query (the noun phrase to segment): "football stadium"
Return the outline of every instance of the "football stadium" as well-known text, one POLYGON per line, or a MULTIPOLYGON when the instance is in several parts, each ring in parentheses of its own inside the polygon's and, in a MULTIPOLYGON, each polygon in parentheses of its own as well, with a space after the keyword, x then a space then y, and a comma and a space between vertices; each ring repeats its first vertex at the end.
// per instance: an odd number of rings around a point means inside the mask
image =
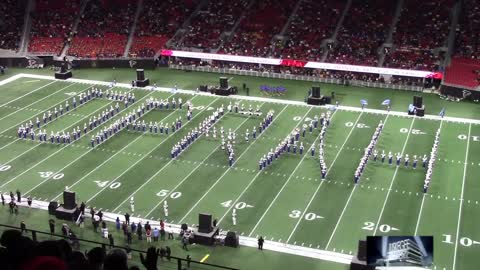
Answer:
POLYGON ((174 0, 6 0, 1 2, 0 38, 0 231, 1 269, 369 269, 413 269, 458 270, 478 269, 480 249, 480 182, 480 3, 474 0, 334 0, 174 0))

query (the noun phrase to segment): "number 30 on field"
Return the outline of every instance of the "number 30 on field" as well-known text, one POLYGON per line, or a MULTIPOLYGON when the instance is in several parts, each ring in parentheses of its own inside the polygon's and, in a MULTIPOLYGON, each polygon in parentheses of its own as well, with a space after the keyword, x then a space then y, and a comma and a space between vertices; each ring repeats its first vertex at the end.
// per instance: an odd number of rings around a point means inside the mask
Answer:
POLYGON ((51 178, 55 180, 58 180, 64 177, 64 174, 62 173, 56 173, 51 171, 48 171, 44 172, 39 172, 40 177, 45 178, 51 178))
MULTIPOLYGON (((304 217, 305 220, 310 221, 317 219, 322 219, 323 217, 311 212, 305 214, 304 217)), ((298 210, 292 210, 288 217, 292 218, 297 219, 301 217, 302 211, 298 210)))

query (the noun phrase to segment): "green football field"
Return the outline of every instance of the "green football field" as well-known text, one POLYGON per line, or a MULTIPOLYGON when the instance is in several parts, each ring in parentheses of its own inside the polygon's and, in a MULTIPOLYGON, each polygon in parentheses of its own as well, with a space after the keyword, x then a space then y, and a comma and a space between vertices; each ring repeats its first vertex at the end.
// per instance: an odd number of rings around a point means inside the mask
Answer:
MULTIPOLYGON (((153 220, 163 219, 175 224, 187 223, 193 225, 198 223, 198 213, 211 213, 223 230, 235 231, 242 236, 255 238, 261 236, 273 242, 355 256, 358 240, 370 235, 434 235, 434 269, 474 269, 480 249, 479 213, 480 173, 480 126, 472 121, 458 122, 406 117, 392 114, 342 109, 334 111, 325 138, 325 158, 329 170, 325 180, 320 179, 318 152, 312 157, 308 149, 319 144, 319 129, 299 138, 305 147, 304 154, 285 153, 264 170, 258 170, 258 160, 296 128, 327 111, 323 108, 246 98, 239 101, 247 107, 260 107, 262 117, 227 113, 215 125, 217 129, 236 130, 235 164, 229 168, 227 156, 218 138, 201 136, 175 159, 170 158, 171 147, 220 106, 237 100, 229 98, 124 88, 111 89, 118 91, 131 91, 136 97, 134 108, 149 98, 166 99, 181 97, 184 102, 191 101, 194 107, 192 121, 186 121, 186 109, 154 110, 140 118, 146 121, 170 123, 180 117, 184 120, 182 128, 168 135, 136 132, 124 130, 95 148, 90 147, 91 133, 68 145, 36 142, 17 138, 17 126, 44 114, 94 85, 29 78, 19 78, 0 87, 0 192, 5 193, 19 189, 23 195, 42 201, 60 200, 65 186, 76 192, 78 201, 106 212, 121 214, 130 211, 130 197, 135 199, 135 217, 153 220), (353 175, 376 127, 381 120, 386 124, 375 149, 381 151, 421 156, 430 154, 436 130, 440 129, 439 152, 429 191, 425 196, 422 191, 426 171, 419 165, 417 169, 370 160, 358 185, 353 184, 353 175), (274 120, 267 130, 246 142, 244 133, 258 126, 267 112, 274 111, 274 120), (168 201, 169 215, 164 217, 163 202, 168 201), (237 212, 237 225, 232 224, 232 210, 237 212)), ((116 103, 105 98, 92 101, 53 120, 43 127, 46 131, 69 131, 78 126, 83 130, 84 122, 116 103)), ((121 111, 93 132, 120 118, 129 110, 121 107, 121 111)))

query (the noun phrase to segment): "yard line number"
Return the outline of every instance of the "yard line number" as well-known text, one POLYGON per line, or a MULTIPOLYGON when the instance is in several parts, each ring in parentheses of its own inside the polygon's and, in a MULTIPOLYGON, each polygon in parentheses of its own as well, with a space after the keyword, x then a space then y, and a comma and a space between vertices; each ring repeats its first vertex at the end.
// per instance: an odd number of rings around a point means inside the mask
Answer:
MULTIPOLYGON (((459 239, 459 243, 463 246, 466 247, 470 247, 473 245, 480 245, 480 242, 472 240, 471 238, 467 237, 463 237, 459 239)), ((443 234, 441 235, 445 238, 441 241, 444 243, 450 244, 454 244, 454 242, 452 240, 452 235, 450 234, 443 234)))
MULTIPOLYGON (((412 129, 411 132, 411 134, 416 135, 422 135, 426 134, 426 133, 420 130, 416 129, 412 129)), ((409 129, 407 128, 401 128, 400 131, 402 133, 408 133, 409 131, 409 129)))
MULTIPOLYGON (((399 231, 399 229, 397 228, 395 228, 387 224, 383 224, 378 227, 378 228, 380 232, 387 233, 391 231, 399 231)), ((361 228, 364 230, 373 231, 375 228, 375 223, 373 222, 364 222, 364 226, 361 228)))
POLYGON ((39 172, 40 177, 45 178, 51 178, 55 180, 58 180, 64 177, 64 174, 62 173, 56 173, 52 171, 48 171, 44 172, 39 172))
MULTIPOLYGON (((248 204, 244 202, 239 202, 234 205, 235 209, 240 210, 246 208, 252 208, 253 206, 248 204)), ((226 208, 228 208, 232 206, 233 202, 233 200, 227 200, 229 201, 222 202, 221 205, 226 208)))
POLYGON ((11 169, 11 165, 4 164, 0 164, 0 172, 3 172, 8 170, 11 169))
MULTIPOLYGON (((323 218, 323 217, 311 212, 306 214, 305 213, 304 218, 305 220, 310 221, 323 218)), ((301 217, 302 213, 302 211, 298 210, 292 210, 288 217, 292 218, 297 219, 301 217)))
MULTIPOLYGON (((159 197, 163 197, 167 196, 170 191, 170 190, 163 189, 159 191, 159 192, 155 195, 159 197)), ((176 199, 182 196, 182 193, 177 191, 178 192, 173 192, 168 196, 172 199, 176 199)))
MULTIPOLYGON (((356 127, 361 129, 362 128, 369 128, 369 126, 368 126, 363 123, 357 123, 356 127)), ((347 127, 353 127, 354 125, 354 123, 352 122, 346 122, 345 125, 347 127)))
MULTIPOLYGON (((458 139, 463 140, 467 140, 468 136, 469 135, 461 134, 459 136, 458 134, 458 139)), ((480 136, 471 136, 472 140, 475 141, 480 141, 480 136)))
MULTIPOLYGON (((109 182, 110 181, 101 181, 95 180, 97 181, 93 181, 97 184, 97 186, 102 188, 107 186, 109 182)), ((108 187, 111 189, 116 189, 121 186, 121 183, 119 182, 115 182, 111 183, 108 187)))

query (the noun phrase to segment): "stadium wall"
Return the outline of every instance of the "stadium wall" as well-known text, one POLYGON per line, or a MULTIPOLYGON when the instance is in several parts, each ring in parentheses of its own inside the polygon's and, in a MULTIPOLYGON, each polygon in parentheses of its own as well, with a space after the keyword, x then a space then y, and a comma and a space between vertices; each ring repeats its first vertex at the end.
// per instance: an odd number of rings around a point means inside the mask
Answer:
POLYGON ((326 78, 321 78, 313 76, 287 74, 266 72, 262 72, 246 70, 242 70, 226 68, 217 68, 197 66, 171 64, 168 68, 179 70, 190 71, 207 72, 225 74, 260 77, 294 80, 308 81, 324 83, 343 85, 347 85, 364 87, 383 88, 400 90, 415 91, 420 92, 424 90, 424 87, 415 86, 370 82, 354 80, 349 80, 326 78))

